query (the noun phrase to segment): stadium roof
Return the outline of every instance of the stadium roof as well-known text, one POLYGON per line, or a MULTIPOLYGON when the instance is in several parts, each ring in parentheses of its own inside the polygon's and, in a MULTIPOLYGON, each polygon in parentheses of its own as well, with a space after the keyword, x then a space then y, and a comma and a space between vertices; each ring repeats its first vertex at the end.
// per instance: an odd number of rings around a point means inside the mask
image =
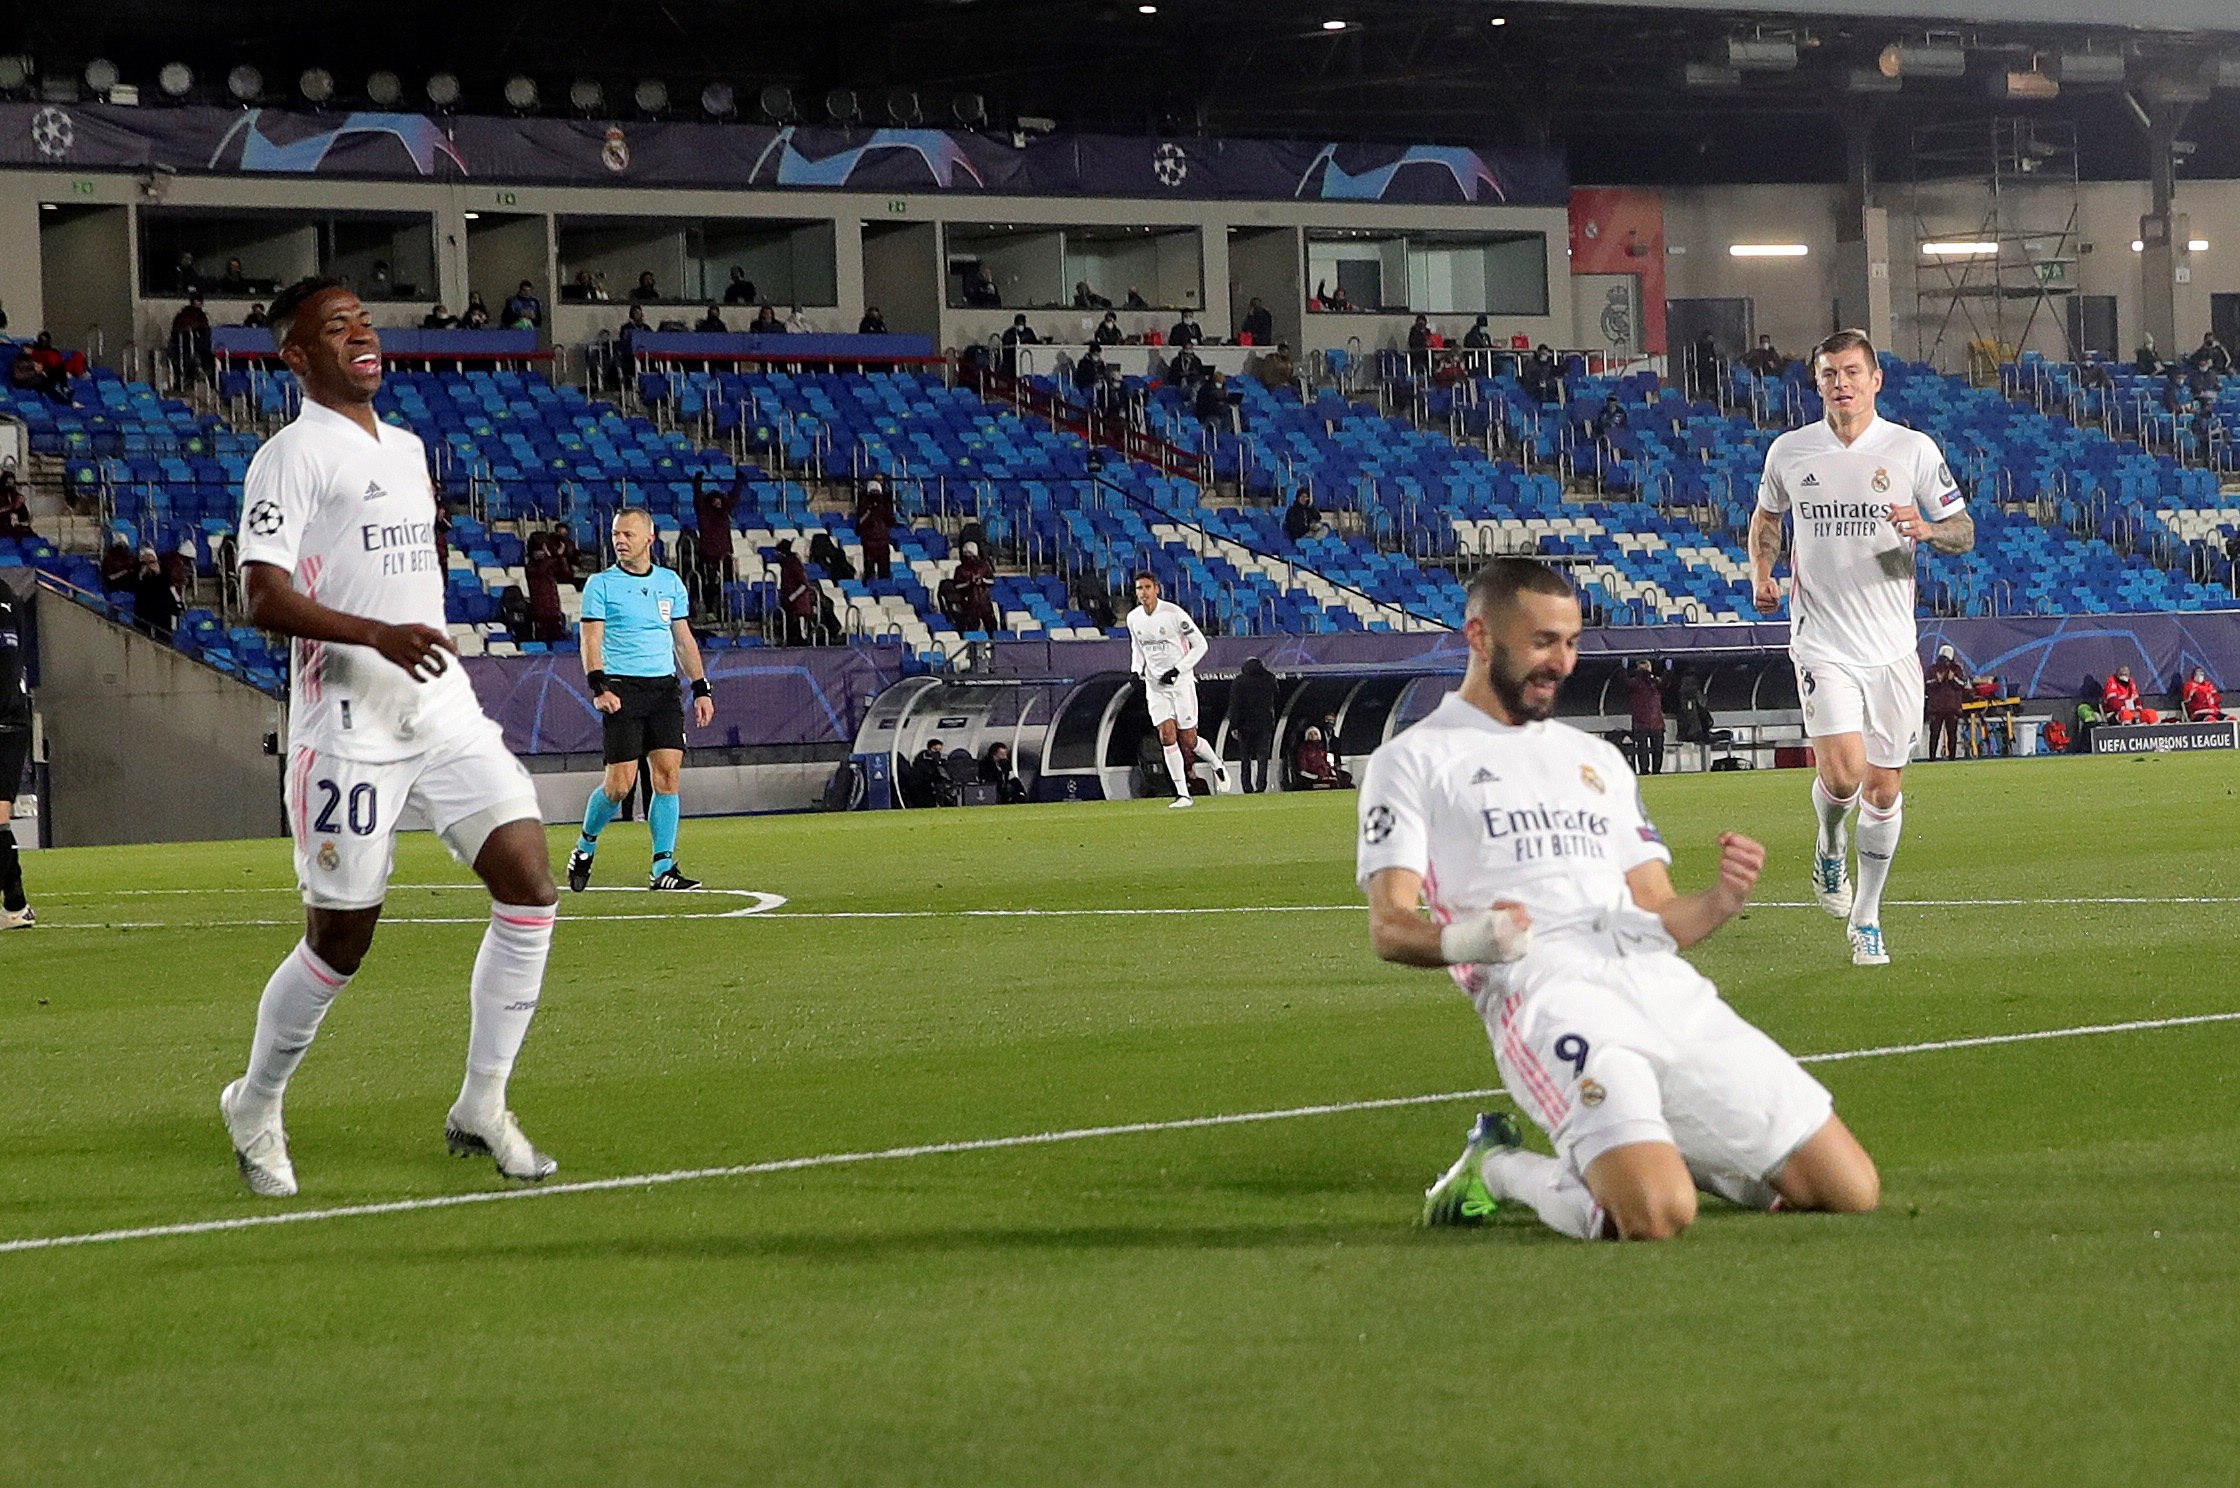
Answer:
POLYGON ((764 87, 784 86, 800 119, 824 123, 831 90, 849 89, 866 122, 956 123, 955 102, 980 98, 993 128, 1046 119, 1057 127, 1172 135, 1214 134, 1484 143, 1555 141, 1580 182, 1816 181, 1843 177, 1842 117, 1871 117, 1885 175, 1902 175, 1904 146, 1915 123, 2021 112, 2078 123, 2087 177, 2144 176, 2147 140, 2135 110, 2188 99, 2192 176, 2240 176, 2240 8, 2230 0, 2133 0, 2124 26, 2061 24, 2088 0, 1939 0, 1897 20, 1872 0, 1832 0, 1807 8, 1702 0, 1534 0, 670 0, 654 5, 558 0, 325 6, 242 0, 197 7, 119 0, 99 7, 15 6, 0 55, 27 54, 38 85, 79 86, 87 62, 104 57, 153 105, 159 68, 178 60, 194 70, 196 97, 225 101, 227 72, 244 61, 259 70, 263 101, 302 105, 297 79, 309 67, 332 74, 331 107, 365 106, 367 76, 385 68, 402 80, 402 108, 425 108, 425 80, 438 71, 457 77, 462 109, 504 113, 509 78, 533 79, 543 112, 565 112, 576 79, 600 82, 606 112, 630 116, 640 82, 662 81, 670 116, 700 117, 703 87, 728 84, 744 117, 757 117, 764 87), (2038 101, 1994 98, 2011 73, 2037 77, 2038 101))

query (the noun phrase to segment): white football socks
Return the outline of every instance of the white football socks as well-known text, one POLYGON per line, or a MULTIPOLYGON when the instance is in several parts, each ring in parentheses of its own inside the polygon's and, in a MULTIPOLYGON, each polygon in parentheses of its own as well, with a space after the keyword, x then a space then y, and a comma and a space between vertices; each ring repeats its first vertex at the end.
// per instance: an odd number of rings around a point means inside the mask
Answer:
POLYGON ((1854 925, 1879 925, 1882 895, 1901 833, 1903 813, 1902 794, 1886 809, 1862 802, 1857 829, 1858 859, 1856 878, 1857 888, 1850 921, 1854 925))
POLYGON ((1163 749, 1164 758, 1178 797, 1190 796, 1191 790, 1187 764, 1178 743, 1165 745, 1163 749))
POLYGON ((1811 787, 1811 798, 1817 824, 1816 851, 1820 857, 1841 858, 1846 854, 1845 818, 1860 801, 1860 794, 1856 787, 1850 796, 1840 799, 1830 795, 1816 774, 1811 787))
POLYGON ((247 1073, 234 1108, 245 1121, 277 1114, 287 1084, 309 1048, 330 1005, 352 978, 333 970, 304 943, 300 941, 272 974, 261 996, 247 1073))
POLYGON ((504 1114, 507 1082, 538 1004, 556 918, 554 906, 516 906, 493 903, 490 923, 475 961, 471 983, 471 1023, 466 1076, 455 1112, 480 1126, 494 1125, 504 1114))
POLYGON ((1221 757, 1203 737, 1199 737, 1194 744, 1194 758, 1218 773, 1222 767, 1221 757))
POLYGON ((1481 1177, 1497 1199, 1528 1204, 1548 1227, 1573 1238, 1587 1240, 1603 1238, 1604 1213, 1583 1181, 1554 1158, 1526 1150, 1505 1149, 1488 1153, 1481 1159, 1481 1177))

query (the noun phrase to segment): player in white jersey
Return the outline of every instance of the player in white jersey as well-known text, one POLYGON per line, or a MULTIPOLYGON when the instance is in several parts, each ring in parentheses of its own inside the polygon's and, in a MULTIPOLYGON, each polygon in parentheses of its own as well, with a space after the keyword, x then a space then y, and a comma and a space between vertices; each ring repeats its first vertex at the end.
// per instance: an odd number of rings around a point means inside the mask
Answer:
POLYGON ((1812 887, 1821 906, 1846 922, 1854 965, 1888 964, 1888 945, 1881 924, 1881 899, 1902 827, 1902 770, 1919 741, 1925 702, 1915 615, 1915 545, 1921 541, 1946 554, 1966 553, 1974 544, 1973 520, 1932 438, 1876 416, 1875 400, 1884 379, 1874 349, 1859 331, 1838 331, 1815 348, 1812 361, 1826 412, 1824 420, 1779 436, 1768 453, 1748 536, 1757 609, 1776 614, 1782 598, 1772 571, 1781 551, 1784 513, 1792 519, 1791 648, 1807 734, 1815 747, 1817 770, 1811 793, 1817 828, 1812 887), (1846 863, 1846 816, 1858 809, 1856 893, 1846 863))
POLYGON ((1836 1115, 1830 1094, 1785 1051, 1735 1013, 1677 951, 1700 942, 1741 911, 1763 865, 1763 848, 1737 833, 1720 835, 1717 882, 1695 894, 1676 894, 1668 878, 1669 853, 1644 811, 1634 777, 1617 748, 1551 719, 1559 686, 1575 667, 1582 612, 1566 579, 1536 561, 1495 559, 1471 583, 1464 634, 1470 653, 1460 690, 1370 758, 1360 796, 1357 877, 1369 896, 1372 945, 1386 961, 1449 970, 1485 1020, 1505 1087, 1552 1139, 1555 1157, 1523 1151, 1514 1122, 1496 1112, 1480 1116, 1463 1155, 1426 1194, 1425 1223, 1482 1220, 1502 1199, 1526 1203, 1552 1228, 1577 1238, 1670 1239, 1694 1221, 1698 1188, 1750 1207, 1861 1211, 1876 1207, 1880 1185, 1873 1163, 1836 1115))
POLYGON ((1209 649, 1203 632, 1180 606, 1161 600, 1158 580, 1149 573, 1139 573, 1133 582, 1138 603, 1125 618, 1131 641, 1131 670, 1143 680, 1150 717, 1157 728, 1176 795, 1170 806, 1184 809, 1194 804, 1190 788, 1189 760, 1201 761, 1212 767, 1217 787, 1226 785, 1226 770, 1215 751, 1197 736, 1198 710, 1194 671, 1209 649))
POLYGON ((436 511, 423 445, 413 434, 376 419, 372 402, 383 378, 380 345, 367 310, 341 280, 311 279, 285 290, 269 311, 274 337, 305 395, 301 414, 257 451, 246 478, 239 562, 251 617, 261 628, 294 637, 286 801, 308 929, 263 989, 247 1073, 226 1087, 219 1102, 243 1176, 254 1193, 282 1198, 298 1191, 281 1118, 284 1090, 332 1002, 360 967, 381 915, 400 817, 411 808, 490 889, 493 910, 470 980, 471 1022, 465 1083, 446 1120, 445 1139, 455 1155, 490 1155, 505 1178, 535 1182, 557 1168, 528 1142, 505 1102, 507 1081, 539 998, 558 903, 533 783, 481 709, 449 643, 434 535, 436 511))

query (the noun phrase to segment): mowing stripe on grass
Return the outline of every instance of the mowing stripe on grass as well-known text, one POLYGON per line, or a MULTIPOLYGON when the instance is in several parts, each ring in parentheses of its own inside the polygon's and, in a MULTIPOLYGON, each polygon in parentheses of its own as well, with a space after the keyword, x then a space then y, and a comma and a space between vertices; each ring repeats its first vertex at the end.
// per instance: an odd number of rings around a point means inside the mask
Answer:
MULTIPOLYGON (((1138 1122, 800 1157, 507 1189, 16 1240, 0 1242, 1 1254, 198 1235, 321 1221, 438 1210, 476 1204, 653 1187, 672 1184, 941 1155, 1013 1149, 1115 1136, 1171 1132, 1484 1099, 1503 1093, 1498 1087, 1156 1121, 1138 1122)), ((2240 1021, 2239 1011, 1918 1042, 1798 1056, 1802 1064, 1828 1063, 2240 1021)))

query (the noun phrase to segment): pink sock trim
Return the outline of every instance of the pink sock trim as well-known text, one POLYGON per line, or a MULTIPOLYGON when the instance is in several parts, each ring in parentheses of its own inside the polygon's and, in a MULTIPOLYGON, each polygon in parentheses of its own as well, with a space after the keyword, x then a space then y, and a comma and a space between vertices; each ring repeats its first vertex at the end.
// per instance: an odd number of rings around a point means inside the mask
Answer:
POLYGON ((340 989, 350 980, 324 966, 308 947, 299 943, 297 955, 305 969, 319 982, 330 989, 340 989))

